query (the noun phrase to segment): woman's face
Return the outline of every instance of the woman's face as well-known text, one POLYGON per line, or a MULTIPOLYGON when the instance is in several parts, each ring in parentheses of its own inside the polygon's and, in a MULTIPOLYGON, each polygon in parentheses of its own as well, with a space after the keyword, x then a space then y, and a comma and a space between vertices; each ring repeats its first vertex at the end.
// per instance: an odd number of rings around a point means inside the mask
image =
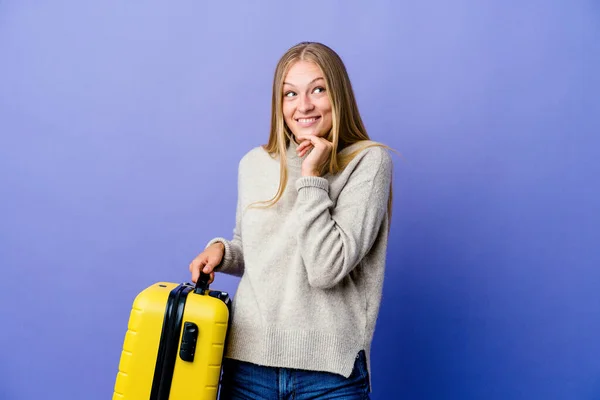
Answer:
POLYGON ((332 126, 332 109, 326 89, 326 84, 323 73, 315 63, 306 61, 298 61, 289 68, 283 84, 283 110, 284 120, 298 142, 302 141, 302 136, 314 135, 322 138, 328 134, 332 126))

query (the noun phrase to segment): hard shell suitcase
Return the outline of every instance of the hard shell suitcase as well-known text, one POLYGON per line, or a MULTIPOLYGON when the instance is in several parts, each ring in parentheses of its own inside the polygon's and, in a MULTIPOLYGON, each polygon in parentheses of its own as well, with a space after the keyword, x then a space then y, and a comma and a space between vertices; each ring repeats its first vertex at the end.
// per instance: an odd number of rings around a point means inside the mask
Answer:
POLYGON ((188 283, 179 284, 167 282, 158 282, 139 293, 134 300, 123 345, 119 366, 114 388, 113 400, 152 400, 217 399, 222 361, 229 322, 231 300, 227 293, 208 289, 208 275, 202 274, 196 286, 188 283))

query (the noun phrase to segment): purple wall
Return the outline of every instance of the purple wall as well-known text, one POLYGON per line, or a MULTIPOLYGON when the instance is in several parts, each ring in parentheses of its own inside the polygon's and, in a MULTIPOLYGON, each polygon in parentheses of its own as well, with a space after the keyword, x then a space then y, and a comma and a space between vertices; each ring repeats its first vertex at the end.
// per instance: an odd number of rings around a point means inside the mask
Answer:
MULTIPOLYGON (((600 202, 598 149, 600 145, 600 15, 597 2, 589 1, 457 2, 434 0, 416 2, 382 1, 352 5, 344 1, 264 2, 259 6, 250 2, 68 1, 41 2, 0 0, 0 262, 1 268, 0 399, 50 399, 105 400, 111 396, 131 302, 138 291, 157 280, 188 281, 187 265, 211 236, 231 234, 234 220, 237 162, 247 150, 266 141, 269 123, 271 81, 276 62, 286 48, 302 40, 319 40, 335 48, 346 61, 369 133, 404 154, 395 158, 396 199, 386 286, 373 349, 374 399, 596 399, 600 397, 600 202)), ((238 280, 220 275, 213 287, 234 292, 238 280)))

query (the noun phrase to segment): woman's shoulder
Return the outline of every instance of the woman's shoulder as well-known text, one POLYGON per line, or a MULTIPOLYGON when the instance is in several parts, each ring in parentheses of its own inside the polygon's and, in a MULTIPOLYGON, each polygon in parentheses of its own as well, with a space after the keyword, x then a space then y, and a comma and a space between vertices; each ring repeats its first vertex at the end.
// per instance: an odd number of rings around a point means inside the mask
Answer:
POLYGON ((256 146, 244 154, 240 161, 240 167, 244 167, 259 166, 273 159, 269 154, 264 148, 263 146, 256 146))
POLYGON ((370 141, 361 141, 350 145, 343 149, 340 153, 342 157, 350 159, 348 165, 350 167, 361 168, 378 168, 389 169, 393 168, 393 162, 390 152, 390 148, 381 143, 370 141))

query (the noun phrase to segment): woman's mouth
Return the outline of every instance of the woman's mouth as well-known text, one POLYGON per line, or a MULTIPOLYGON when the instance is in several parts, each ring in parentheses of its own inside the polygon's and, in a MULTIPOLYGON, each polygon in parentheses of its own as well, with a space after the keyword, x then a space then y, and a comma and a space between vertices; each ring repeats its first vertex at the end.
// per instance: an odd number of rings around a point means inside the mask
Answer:
POLYGON ((320 116, 316 116, 318 117, 298 118, 297 117, 296 121, 300 127, 309 127, 315 124, 320 118, 320 116))

